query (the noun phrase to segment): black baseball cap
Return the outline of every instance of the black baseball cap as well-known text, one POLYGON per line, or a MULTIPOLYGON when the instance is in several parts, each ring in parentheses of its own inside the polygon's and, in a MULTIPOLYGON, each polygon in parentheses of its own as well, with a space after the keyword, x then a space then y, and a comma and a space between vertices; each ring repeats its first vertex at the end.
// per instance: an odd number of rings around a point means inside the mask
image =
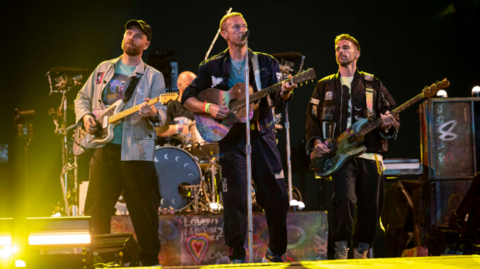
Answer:
POLYGON ((143 31, 147 37, 147 41, 151 41, 152 37, 152 30, 150 26, 146 22, 142 20, 138 20, 132 19, 127 22, 125 26, 125 30, 127 30, 130 26, 134 25, 138 25, 143 31))

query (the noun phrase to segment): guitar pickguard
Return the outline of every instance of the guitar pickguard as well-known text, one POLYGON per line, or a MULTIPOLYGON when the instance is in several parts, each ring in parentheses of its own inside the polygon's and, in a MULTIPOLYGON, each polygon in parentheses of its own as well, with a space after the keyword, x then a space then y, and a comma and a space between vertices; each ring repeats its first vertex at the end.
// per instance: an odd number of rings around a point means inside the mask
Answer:
POLYGON ((311 161, 311 165, 317 176, 323 177, 327 177, 331 176, 335 173, 350 159, 361 155, 366 151, 366 147, 362 145, 363 146, 358 146, 352 143, 349 143, 348 138, 354 135, 368 124, 368 119, 361 119, 358 121, 344 132, 334 139, 334 143, 336 144, 336 150, 334 150, 334 155, 323 162, 319 163, 319 165, 313 165, 321 158, 315 158, 311 161))

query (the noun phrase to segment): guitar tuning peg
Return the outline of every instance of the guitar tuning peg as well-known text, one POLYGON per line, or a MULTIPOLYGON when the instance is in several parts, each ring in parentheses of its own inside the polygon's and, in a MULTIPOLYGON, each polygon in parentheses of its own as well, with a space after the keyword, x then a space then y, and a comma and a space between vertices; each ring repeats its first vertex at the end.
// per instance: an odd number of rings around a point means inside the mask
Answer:
POLYGON ((303 86, 303 83, 300 83, 300 86, 303 86))
POLYGON ((312 78, 311 82, 313 83, 314 81, 312 78))
POLYGON ((304 82, 306 83, 307 84, 308 84, 308 80, 304 82))

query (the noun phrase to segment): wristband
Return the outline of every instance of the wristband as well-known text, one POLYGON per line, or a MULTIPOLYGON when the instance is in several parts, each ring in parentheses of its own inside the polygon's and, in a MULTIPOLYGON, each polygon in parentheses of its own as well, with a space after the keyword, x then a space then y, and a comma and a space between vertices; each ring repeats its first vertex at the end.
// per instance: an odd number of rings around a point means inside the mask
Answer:
POLYGON ((206 114, 205 107, 207 103, 206 101, 205 101, 202 107, 202 109, 206 114))
POLYGON ((206 103, 204 111, 208 114, 209 114, 209 107, 213 104, 211 103, 206 103))
POLYGON ((175 128, 176 129, 176 133, 178 134, 182 132, 183 130, 183 124, 177 124, 175 128))

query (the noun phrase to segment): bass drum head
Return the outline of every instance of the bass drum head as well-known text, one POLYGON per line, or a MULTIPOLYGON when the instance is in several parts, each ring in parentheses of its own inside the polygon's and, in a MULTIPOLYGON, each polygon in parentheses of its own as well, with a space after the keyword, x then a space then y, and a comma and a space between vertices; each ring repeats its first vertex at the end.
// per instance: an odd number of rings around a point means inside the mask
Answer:
POLYGON ((188 200, 181 196, 182 189, 178 186, 193 185, 199 185, 201 178, 201 170, 198 164, 190 153, 178 148, 169 146, 165 146, 156 148, 154 161, 158 178, 161 197, 161 202, 160 207, 169 209, 172 208, 176 210, 180 209, 188 205, 188 200))

